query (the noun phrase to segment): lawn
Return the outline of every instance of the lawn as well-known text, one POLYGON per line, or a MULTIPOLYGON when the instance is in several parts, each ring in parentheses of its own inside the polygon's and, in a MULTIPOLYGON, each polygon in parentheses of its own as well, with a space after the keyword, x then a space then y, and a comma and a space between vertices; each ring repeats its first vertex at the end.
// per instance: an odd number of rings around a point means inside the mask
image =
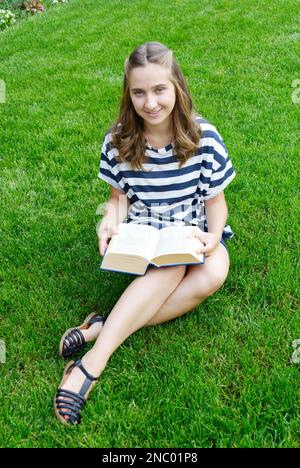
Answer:
POLYGON ((297 0, 252 1, 113 1, 71 0, 65 4, 49 8, 45 14, 33 16, 0 33, 0 78, 6 87, 5 102, 0 103, 0 185, 1 206, 0 295, 0 338, 6 344, 6 361, 0 365, 1 378, 0 447, 300 447, 300 422, 299 364, 291 362, 293 340, 300 338, 299 298, 299 118, 300 104, 293 98, 293 81, 299 79, 299 10, 297 0), (130 337, 114 354, 90 397, 80 427, 65 427, 60 424, 53 413, 53 398, 65 364, 57 355, 58 342, 65 329, 77 325, 91 311, 107 315, 133 277, 119 273, 100 271, 96 234, 97 206, 107 200, 110 188, 97 178, 102 137, 117 115, 122 87, 124 59, 136 46, 150 40, 157 40, 172 48, 188 81, 196 109, 219 129, 229 151, 238 176, 226 191, 230 223, 236 235, 229 243, 231 271, 223 288, 192 312, 177 320, 155 327, 142 329, 130 337))

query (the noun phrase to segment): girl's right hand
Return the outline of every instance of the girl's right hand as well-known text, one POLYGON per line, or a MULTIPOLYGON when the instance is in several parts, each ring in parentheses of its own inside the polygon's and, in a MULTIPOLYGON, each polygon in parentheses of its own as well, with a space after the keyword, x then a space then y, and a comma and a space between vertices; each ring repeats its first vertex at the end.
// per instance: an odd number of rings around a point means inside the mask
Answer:
POLYGON ((108 246, 109 242, 113 235, 118 234, 118 226, 112 220, 108 218, 104 218, 101 223, 97 233, 98 237, 98 243, 100 256, 103 256, 108 246))

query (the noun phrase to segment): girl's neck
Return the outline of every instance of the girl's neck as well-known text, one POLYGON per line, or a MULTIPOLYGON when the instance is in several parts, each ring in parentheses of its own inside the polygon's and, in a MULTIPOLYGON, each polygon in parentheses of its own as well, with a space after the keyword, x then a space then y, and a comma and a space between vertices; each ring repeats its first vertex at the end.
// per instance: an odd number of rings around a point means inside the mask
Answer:
POLYGON ((153 128, 145 127, 144 125, 144 130, 143 132, 146 139, 148 138, 154 140, 164 140, 169 138, 171 140, 173 137, 173 131, 169 124, 168 126, 165 126, 157 128, 153 128))

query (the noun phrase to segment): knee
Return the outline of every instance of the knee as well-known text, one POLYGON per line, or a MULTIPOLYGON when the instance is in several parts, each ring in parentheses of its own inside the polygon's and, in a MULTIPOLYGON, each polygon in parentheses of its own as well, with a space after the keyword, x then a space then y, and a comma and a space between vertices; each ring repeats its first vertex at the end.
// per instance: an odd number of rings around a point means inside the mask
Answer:
POLYGON ((217 270, 212 270, 208 272, 206 276, 205 281, 201 282, 197 291, 197 295, 201 298, 210 296, 213 294, 222 287, 227 277, 228 273, 228 269, 223 269, 219 270, 215 269, 217 270))
POLYGON ((168 281, 173 283, 177 283, 181 281, 185 275, 186 271, 186 266, 184 265, 177 265, 173 266, 168 266, 159 268, 151 267, 147 270, 146 276, 150 277, 155 278, 156 281, 163 282, 168 281))
POLYGON ((214 271, 210 278, 211 282, 211 287, 213 291, 214 292, 221 288, 223 285, 227 277, 228 273, 228 269, 224 270, 218 270, 214 271))
POLYGON ((170 278, 176 282, 180 282, 183 278, 185 276, 186 270, 186 266, 184 265, 175 265, 177 266, 164 267, 167 275, 170 278))

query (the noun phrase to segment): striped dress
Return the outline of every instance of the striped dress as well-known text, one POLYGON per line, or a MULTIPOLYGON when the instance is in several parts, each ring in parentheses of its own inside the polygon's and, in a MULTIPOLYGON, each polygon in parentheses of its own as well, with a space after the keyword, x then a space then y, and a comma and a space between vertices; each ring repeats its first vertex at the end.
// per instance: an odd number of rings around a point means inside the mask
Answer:
MULTIPOLYGON (((111 130, 108 130, 103 140, 100 163, 99 178, 125 193, 130 201, 127 218, 122 222, 129 223, 147 224, 160 229, 167 226, 187 224, 197 226, 204 231, 208 230, 205 214, 205 201, 215 197, 234 179, 235 173, 225 145, 217 129, 206 120, 197 115, 196 120, 201 127, 202 135, 196 152, 179 169, 179 163, 174 156, 173 144, 155 150, 147 143, 146 147, 147 161, 143 165, 144 170, 134 170, 129 163, 120 163, 115 159, 119 152, 112 144, 111 130)), ((225 225, 222 238, 228 239, 233 236, 233 232, 229 225, 225 225)))

